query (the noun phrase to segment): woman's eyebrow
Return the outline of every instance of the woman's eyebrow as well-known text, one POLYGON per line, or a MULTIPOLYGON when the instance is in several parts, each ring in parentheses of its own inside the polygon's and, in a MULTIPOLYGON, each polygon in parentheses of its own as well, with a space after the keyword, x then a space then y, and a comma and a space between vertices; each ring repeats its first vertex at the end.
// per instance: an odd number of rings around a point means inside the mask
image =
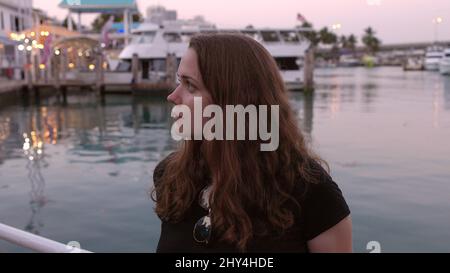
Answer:
POLYGON ((193 81, 197 84, 198 84, 198 81, 194 78, 190 76, 182 74, 181 75, 177 73, 177 76, 180 78, 185 79, 189 79, 193 81))

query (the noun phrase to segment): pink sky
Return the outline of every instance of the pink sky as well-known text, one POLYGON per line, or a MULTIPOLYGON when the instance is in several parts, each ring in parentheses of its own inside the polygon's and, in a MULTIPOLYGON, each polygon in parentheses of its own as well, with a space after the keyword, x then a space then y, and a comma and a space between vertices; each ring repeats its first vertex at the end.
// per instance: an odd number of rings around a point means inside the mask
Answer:
MULTIPOLYGON (((338 31, 339 35, 352 33, 360 37, 364 28, 370 25, 375 29, 378 35, 384 43, 419 42, 434 40, 434 26, 431 20, 439 15, 444 21, 438 26, 438 34, 439 40, 450 41, 450 0, 225 0, 137 0, 140 10, 145 16, 145 11, 148 6, 158 4, 162 5, 169 9, 177 9, 179 18, 190 18, 196 15, 202 15, 209 21, 214 23, 219 27, 244 27, 249 24, 259 27, 293 27, 296 23, 296 15, 298 11, 302 14, 318 28, 325 26, 330 26, 335 23, 340 23, 343 27, 338 31), (368 2, 378 2, 380 5, 369 5, 368 2)), ((58 8, 59 0, 34 0, 34 6, 45 10, 51 15, 63 18, 68 12, 58 8)), ((83 15, 83 25, 92 22, 93 15, 83 15)))

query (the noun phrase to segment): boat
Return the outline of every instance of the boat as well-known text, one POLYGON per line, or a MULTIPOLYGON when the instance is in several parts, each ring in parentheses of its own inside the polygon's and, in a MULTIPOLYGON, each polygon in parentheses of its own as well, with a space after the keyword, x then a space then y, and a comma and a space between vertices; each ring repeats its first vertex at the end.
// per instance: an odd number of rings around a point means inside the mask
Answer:
POLYGON ((427 48, 427 49, 425 57, 425 70, 432 71, 438 71, 439 69, 439 65, 440 61, 443 56, 442 48, 437 46, 431 46, 427 48))
POLYGON ((353 67, 360 66, 361 64, 360 60, 351 55, 341 55, 339 59, 339 66, 342 67, 353 67))
POLYGON ((424 62, 423 58, 417 57, 408 57, 403 64, 403 70, 406 71, 419 71, 424 69, 424 62))
POLYGON ((439 66, 439 70, 442 75, 450 75, 450 47, 449 47, 444 50, 443 56, 440 61, 439 66))
POLYGON ((282 76, 288 89, 293 90, 298 90, 302 88, 303 80, 303 64, 305 52, 310 46, 309 40, 305 38, 303 33, 311 29, 303 28, 281 29, 271 29, 267 28, 259 29, 252 28, 234 29, 219 29, 214 26, 202 26, 177 24, 176 22, 166 21, 164 25, 160 25, 149 22, 145 22, 132 32, 132 37, 131 41, 122 51, 119 56, 121 63, 118 67, 124 67, 131 69, 131 65, 134 53, 138 58, 141 71, 138 82, 163 80, 166 76, 166 61, 169 54, 175 56, 178 65, 189 44, 190 38, 197 33, 219 33, 226 32, 241 33, 249 36, 259 42, 271 53, 278 65, 282 76))

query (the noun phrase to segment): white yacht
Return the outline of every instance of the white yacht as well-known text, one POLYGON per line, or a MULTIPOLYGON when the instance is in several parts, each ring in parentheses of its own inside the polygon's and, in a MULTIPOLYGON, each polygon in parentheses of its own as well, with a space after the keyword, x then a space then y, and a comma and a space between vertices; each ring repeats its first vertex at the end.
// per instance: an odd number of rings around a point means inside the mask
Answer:
POLYGON ((142 24, 132 32, 132 38, 130 44, 123 49, 119 56, 122 61, 118 68, 123 70, 130 68, 133 55, 137 53, 142 71, 142 81, 156 81, 165 76, 166 68, 166 58, 168 54, 175 54, 178 64, 185 51, 187 50, 190 38, 196 33, 207 32, 239 32, 250 36, 262 44, 272 55, 277 62, 286 85, 290 89, 297 89, 301 88, 303 80, 303 71, 302 67, 305 51, 311 44, 302 34, 310 29, 301 29, 297 28, 287 29, 219 29, 212 27, 205 27, 190 25, 189 26, 177 24, 158 25, 146 22, 142 24))
POLYGON ((436 46, 432 46, 428 48, 427 49, 425 57, 425 69, 431 71, 438 71, 439 69, 439 65, 440 61, 443 56, 442 48, 436 46))
POLYGON ((339 59, 339 66, 344 67, 351 67, 360 66, 361 64, 360 60, 351 55, 341 55, 339 59))
POLYGON ((443 57, 441 59, 439 65, 439 70, 441 74, 446 75, 450 75, 450 47, 447 47, 444 51, 443 57))

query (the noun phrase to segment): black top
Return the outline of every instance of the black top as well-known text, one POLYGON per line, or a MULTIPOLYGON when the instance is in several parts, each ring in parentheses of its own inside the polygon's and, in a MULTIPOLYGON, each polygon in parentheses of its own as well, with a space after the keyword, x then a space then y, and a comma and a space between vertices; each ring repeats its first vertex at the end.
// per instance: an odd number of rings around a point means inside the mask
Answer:
MULTIPOLYGON (((248 245, 248 252, 308 252, 307 242, 338 223, 351 213, 349 208, 338 186, 320 165, 316 164, 321 174, 320 178, 321 182, 317 184, 309 183, 307 187, 302 187, 301 193, 296 191, 295 195, 302 209, 296 215, 295 224, 282 235, 275 237, 257 237, 252 239, 248 245)), ((157 248, 156 252, 181 252, 185 253, 204 252, 239 252, 234 246, 221 242, 214 238, 214 227, 212 227, 212 236, 211 240, 207 245, 203 243, 197 243, 193 238, 193 229, 196 222, 203 216, 207 215, 207 211, 200 206, 197 199, 182 221, 175 223, 166 222, 162 220, 160 239, 157 248)), ((164 159, 156 167, 153 175, 155 185, 157 184, 164 170, 164 159)))

